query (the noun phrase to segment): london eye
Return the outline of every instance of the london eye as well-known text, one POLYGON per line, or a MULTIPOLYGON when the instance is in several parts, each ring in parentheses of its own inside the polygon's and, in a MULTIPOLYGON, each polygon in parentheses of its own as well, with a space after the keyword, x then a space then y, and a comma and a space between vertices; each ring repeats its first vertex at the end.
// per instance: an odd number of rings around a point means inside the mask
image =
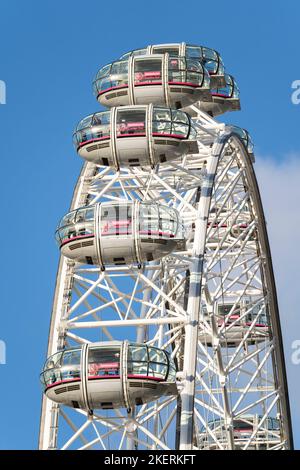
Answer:
POLYGON ((96 99, 104 108, 79 120, 73 135, 74 148, 83 162, 68 213, 62 215, 54 234, 60 253, 48 341, 48 350, 40 376, 43 392, 39 442, 39 449, 222 450, 266 450, 293 449, 293 442, 284 355, 272 262, 262 204, 253 166, 255 161, 252 139, 246 130, 216 120, 215 116, 240 109, 239 89, 232 75, 227 74, 220 53, 210 48, 182 43, 154 45, 129 52, 99 69, 92 84, 96 99))

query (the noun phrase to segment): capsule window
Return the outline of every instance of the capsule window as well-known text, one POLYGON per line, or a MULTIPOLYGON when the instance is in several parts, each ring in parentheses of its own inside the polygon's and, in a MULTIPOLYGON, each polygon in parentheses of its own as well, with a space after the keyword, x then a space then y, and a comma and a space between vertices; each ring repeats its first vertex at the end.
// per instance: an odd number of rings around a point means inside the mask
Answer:
POLYGON ((142 48, 144 49, 137 49, 127 53, 123 55, 122 55, 120 59, 124 60, 127 59, 132 56, 136 56, 143 55, 147 54, 147 48, 142 48))
POLYGON ((240 92, 236 82, 232 78, 232 98, 238 99, 239 98, 240 92))
POLYGON ((75 222, 74 221, 76 216, 76 211, 72 211, 64 216, 61 221, 59 225, 61 227, 63 227, 71 224, 75 222))
POLYGON ((83 208, 78 210, 76 214, 76 222, 82 222, 90 220, 94 220, 94 207, 89 207, 87 208, 83 208))
POLYGON ((106 112, 96 113, 83 119, 77 126, 76 130, 73 137, 73 141, 76 148, 81 145, 92 140, 96 140, 110 137, 110 111, 106 112))
POLYGON ((96 78, 100 78, 99 79, 107 76, 107 74, 108 76, 111 69, 111 64, 109 64, 101 68, 98 72, 96 76, 96 78))
POLYGON ((166 364, 168 364, 166 353, 162 350, 156 348, 150 347, 148 348, 149 352, 149 358, 150 362, 156 362, 166 364))
POLYGON ((198 60, 191 59, 187 59, 187 67, 186 82, 198 85, 196 84, 202 84, 203 78, 203 68, 201 62, 198 60))
POLYGON ((134 82, 136 85, 147 84, 154 84, 161 81, 162 75, 162 59, 154 59, 148 58, 146 59, 139 59, 135 60, 134 65, 134 82))
POLYGON ((81 349, 68 350, 70 351, 59 352, 50 357, 47 361, 45 365, 44 370, 42 374, 42 379, 43 383, 47 386, 61 381, 68 380, 76 379, 80 378, 80 371, 81 349))
POLYGON ((101 377, 120 375, 120 347, 119 346, 115 347, 97 348, 90 348, 88 354, 88 374, 90 377, 97 376, 103 376, 101 377))
POLYGON ((202 49, 203 53, 203 62, 206 68, 209 72, 213 74, 218 73, 216 72, 222 73, 222 70, 218 70, 219 68, 220 58, 219 60, 218 54, 213 50, 205 47, 202 49))
POLYGON ((163 207, 159 207, 159 230, 161 235, 169 237, 174 237, 176 233, 177 220, 174 211, 168 209, 163 207))
POLYGON ((116 88, 128 85, 128 61, 120 61, 113 63, 109 65, 110 69, 109 68, 109 73, 105 73, 103 76, 99 71, 96 77, 94 84, 94 92, 96 96, 100 93, 102 93, 111 88, 116 88))
POLYGON ((171 47, 159 46, 155 46, 154 48, 153 46, 152 53, 155 54, 161 54, 168 53, 170 57, 178 57, 179 53, 179 47, 171 47))
POLYGON ((64 366, 76 365, 80 365, 81 357, 81 351, 79 348, 78 350, 74 350, 66 351, 63 353, 61 364, 62 364, 62 368, 64 366))
POLYGON ((76 130, 81 130, 83 129, 91 126, 93 115, 90 115, 81 120, 77 126, 76 130))
POLYGON ((136 361, 136 362, 140 361, 144 362, 148 362, 148 357, 147 346, 135 345, 129 345, 128 352, 128 361, 136 361))
POLYGON ((141 136, 145 136, 146 130, 146 112, 144 109, 128 110, 122 110, 118 109, 117 116, 116 126, 117 130, 117 137, 132 136, 140 135, 141 136))
POLYGON ((204 47, 203 48, 203 56, 204 58, 213 60, 217 61, 218 59, 218 57, 217 52, 212 49, 204 47))
POLYGON ((186 46, 186 57, 189 58, 193 59, 193 58, 197 59, 201 59, 202 57, 202 51, 201 47, 193 46, 186 46))
POLYGON ((106 112, 102 113, 98 113, 93 116, 91 132, 91 135, 92 139, 99 139, 107 137, 110 137, 110 117, 111 113, 109 112, 106 112))
POLYGON ((166 135, 182 138, 187 138, 189 134, 190 122, 187 114, 181 111, 172 110, 165 108, 160 108, 156 107, 153 111, 153 126, 152 130, 154 134, 168 134, 166 135))
POLYGON ((86 208, 82 208, 71 212, 63 217, 63 218, 56 233, 56 241, 60 244, 67 240, 78 237, 94 234, 94 207, 90 207, 86 208))
POLYGON ((214 94, 222 96, 226 98, 238 98, 239 94, 239 91, 237 86, 233 80, 230 75, 225 75, 226 85, 222 87, 212 90, 212 94, 214 94))
POLYGON ((184 124, 189 125, 189 119, 186 113, 179 110, 172 110, 172 120, 175 122, 179 122, 184 124))
POLYGON ((156 236, 159 232, 159 217, 158 206, 151 204, 140 204, 139 219, 139 231, 141 235, 152 236, 150 235, 156 236))
POLYGON ((63 352, 58 352, 56 353, 47 359, 46 364, 45 362, 44 370, 56 368, 54 367, 60 367, 60 363, 63 352))
POLYGON ((172 126, 172 132, 175 136, 183 138, 187 138, 189 133, 189 120, 187 116, 184 112, 178 111, 172 111, 172 121, 173 119, 172 126))
POLYGON ((115 62, 112 64, 110 74, 112 75, 116 74, 116 75, 120 74, 124 74, 128 73, 128 61, 118 61, 120 62, 115 62))
POLYGON ((249 423, 241 420, 235 420, 234 423, 234 429, 237 430, 252 430, 253 428, 253 423, 249 423))
POLYGON ((172 131, 171 124, 171 112, 169 109, 165 108, 154 108, 153 111, 153 117, 152 132, 155 134, 166 134, 170 135, 172 131))
POLYGON ((185 59, 175 58, 169 58, 168 63, 168 76, 169 82, 182 82, 182 83, 186 81, 186 66, 185 59))
POLYGON ((65 351, 63 354, 61 364, 61 371, 60 369, 61 376, 61 380, 67 380, 76 379, 80 378, 80 372, 81 354, 81 350, 73 350, 69 351, 65 351))
POLYGON ((128 204, 122 205, 101 205, 101 235, 104 236, 132 235, 132 205, 128 204))
MULTIPOLYGON (((251 309, 251 311, 246 316, 246 320, 247 322, 251 322, 257 317, 257 321, 257 323, 267 325, 267 318, 265 308, 263 305, 259 304, 255 306, 251 309), (258 315, 259 315, 258 318, 257 315, 258 315)), ((246 304, 246 309, 248 310, 251 308, 249 304, 246 304)))

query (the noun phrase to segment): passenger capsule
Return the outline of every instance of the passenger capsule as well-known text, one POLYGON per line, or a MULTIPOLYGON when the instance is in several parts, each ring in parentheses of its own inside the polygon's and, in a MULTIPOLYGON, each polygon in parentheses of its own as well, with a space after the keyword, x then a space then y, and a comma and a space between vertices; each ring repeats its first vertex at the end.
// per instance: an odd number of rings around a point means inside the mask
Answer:
POLYGON ((244 144, 249 156, 253 163, 255 161, 254 150, 254 144, 250 135, 248 131, 244 129, 237 126, 231 125, 227 128, 231 131, 237 134, 240 138, 244 144))
POLYGON ((210 48, 182 43, 169 44, 151 45, 145 48, 133 50, 121 56, 120 60, 127 59, 134 56, 153 54, 161 54, 168 53, 169 57, 184 57, 188 59, 195 59, 200 60, 210 74, 211 86, 216 87, 225 85, 224 70, 224 65, 220 54, 216 51, 210 48))
POLYGON ((181 57, 171 57, 167 54, 157 54, 153 55, 135 56, 109 64, 100 69, 93 83, 94 94, 101 105, 109 107, 128 105, 142 105, 149 104, 173 107, 177 109, 187 106, 201 100, 211 101, 210 86, 210 76, 200 60, 181 57))
MULTIPOLYGON (((236 111, 241 109, 240 104, 240 94, 239 89, 235 80, 231 75, 225 74, 226 85, 221 87, 215 88, 211 90, 212 102, 199 101, 197 105, 201 110, 207 113, 213 117, 224 113, 228 111, 236 111)), ((195 115, 195 112, 193 110, 189 110, 191 115, 195 115)))
MULTIPOLYGON (((249 450, 258 450, 271 449, 282 442, 280 432, 280 421, 274 417, 267 417, 261 425, 260 423, 264 416, 256 414, 257 415, 242 415, 233 420, 233 434, 235 450, 241 450, 247 443, 252 435, 255 434, 247 448, 249 450)), ((211 433, 211 435, 205 426, 203 426, 199 435, 199 449, 204 450, 219 450, 221 446, 228 444, 228 440, 225 423, 222 419, 217 419, 208 422, 207 425, 211 433)))
MULTIPOLYGON (((265 310, 265 306, 260 303, 256 300, 244 300, 236 303, 228 302, 217 305, 217 311, 214 315, 215 324, 218 329, 218 336, 220 341, 220 345, 224 347, 234 347, 241 343, 244 338, 246 339, 245 344, 250 345, 264 341, 269 337, 269 327, 265 310)), ((203 322, 199 332, 199 340, 209 346, 213 345, 212 331, 213 327, 211 318, 208 313, 204 305, 202 308, 202 318, 203 322)))
POLYGON ((54 402, 75 408, 87 410, 120 408, 124 407, 129 409, 136 405, 151 402, 165 395, 177 395, 176 378, 176 368, 173 360, 167 351, 141 344, 124 341, 111 341, 85 344, 81 347, 77 347, 60 351, 49 357, 44 366, 40 377, 46 396, 54 402))
POLYGON ((119 202, 110 202, 98 203, 93 206, 83 207, 69 213, 62 218, 56 232, 56 239, 63 255, 80 263, 93 264, 104 266, 108 264, 113 265, 120 265, 136 263, 140 264, 145 262, 159 259, 169 254, 173 251, 179 251, 184 249, 185 243, 182 224, 179 219, 178 213, 175 209, 155 203, 147 203, 136 201, 119 202))
POLYGON ((79 155, 88 161, 101 165, 113 167, 117 169, 121 167, 152 166, 161 163, 177 159, 189 153, 198 153, 197 132, 188 114, 180 110, 174 110, 167 108, 149 106, 136 106, 112 108, 108 111, 95 113, 86 117, 80 121, 75 130, 73 137, 74 145, 79 155))

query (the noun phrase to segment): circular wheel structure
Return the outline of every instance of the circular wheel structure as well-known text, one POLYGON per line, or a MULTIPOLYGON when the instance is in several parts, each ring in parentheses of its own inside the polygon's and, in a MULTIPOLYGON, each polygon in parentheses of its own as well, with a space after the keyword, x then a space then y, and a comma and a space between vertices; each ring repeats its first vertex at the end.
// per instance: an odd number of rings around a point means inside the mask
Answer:
POLYGON ((94 85, 97 100, 112 107, 84 118, 75 129, 74 142, 79 154, 85 161, 75 189, 69 213, 62 218, 55 235, 61 252, 57 276, 49 336, 47 359, 40 375, 44 390, 41 416, 39 449, 191 449, 198 450, 257 449, 292 449, 293 443, 282 340, 274 279, 265 221, 253 165, 254 159, 251 138, 245 130, 217 122, 211 116, 240 108, 238 90, 232 77, 229 85, 219 53, 205 47, 172 44, 153 46, 129 53, 98 72, 94 85))

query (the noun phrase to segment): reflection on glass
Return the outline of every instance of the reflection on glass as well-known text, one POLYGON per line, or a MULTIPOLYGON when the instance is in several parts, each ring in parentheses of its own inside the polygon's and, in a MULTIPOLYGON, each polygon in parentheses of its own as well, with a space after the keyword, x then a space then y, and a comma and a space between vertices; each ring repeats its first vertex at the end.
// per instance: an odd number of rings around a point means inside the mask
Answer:
POLYGON ((146 113, 145 109, 127 110, 122 110, 118 109, 117 116, 116 126, 117 132, 117 137, 131 136, 140 135, 145 136, 145 130, 146 126, 145 122, 146 118, 146 113))
POLYGON ((100 70, 97 74, 93 84, 94 92, 96 96, 112 88, 116 88, 123 87, 128 85, 128 60, 123 60, 107 65, 100 70))
MULTIPOLYGON (((228 304, 218 305, 218 315, 221 317, 227 317, 226 322, 228 324, 235 322, 242 316, 242 319, 236 324, 240 324, 240 321, 246 324, 246 325, 250 325, 255 319, 255 325, 260 325, 267 326, 267 318, 264 306, 260 304, 253 306, 253 308, 248 302, 244 305, 243 310, 240 304, 235 305, 233 304, 228 304)), ((223 321, 220 323, 223 324, 223 321)))
POLYGON ((111 205, 101 206, 101 236, 107 236, 132 235, 132 210, 133 206, 124 204, 122 205, 111 205))
POLYGON ((80 373, 81 349, 72 349, 61 352, 59 352, 50 357, 46 362, 41 375, 41 380, 44 385, 48 386, 58 382, 67 381, 76 379, 80 379, 80 373))
POLYGON ((168 77, 169 83, 183 83, 198 86, 202 86, 204 79, 204 70, 200 60, 180 58, 175 59, 171 57, 168 62, 168 77))
POLYGON ((105 139, 110 137, 110 111, 104 112, 96 113, 81 120, 77 126, 73 135, 73 139, 74 145, 76 149, 81 146, 92 141, 105 139))
POLYGON ((225 73, 225 77, 226 85, 225 86, 210 90, 213 96, 218 96, 226 98, 231 98, 238 99, 239 97, 239 89, 234 79, 230 75, 226 74, 225 73))
POLYGON ((168 53, 170 57, 178 57, 179 53, 179 46, 175 47, 161 46, 156 46, 158 47, 153 47, 152 52, 154 54, 161 54, 168 53))
POLYGON ((179 138, 188 138, 192 125, 190 119, 187 114, 181 111, 177 110, 171 110, 164 108, 154 107, 153 114, 153 134, 165 134, 179 138))
POLYGON ((145 59, 137 59, 134 64, 134 81, 135 85, 148 84, 161 83, 162 65, 162 59, 154 59, 149 58, 145 59))
POLYGON ((157 235, 159 228, 159 217, 158 206, 153 204, 140 204, 139 219, 139 233, 142 235, 157 235))
POLYGON ((71 239, 85 237, 94 235, 94 207, 83 207, 85 208, 80 208, 65 215, 62 219, 56 232, 55 237, 59 245, 71 239))
POLYGON ((118 346, 116 347, 101 347, 103 348, 95 347, 89 349, 88 362, 88 373, 89 377, 93 377, 97 376, 99 377, 120 376, 120 347, 118 346))
POLYGON ((127 59, 132 56, 136 56, 143 55, 147 54, 147 48, 143 48, 145 49, 140 49, 134 50, 125 54, 120 57, 121 60, 127 59))

